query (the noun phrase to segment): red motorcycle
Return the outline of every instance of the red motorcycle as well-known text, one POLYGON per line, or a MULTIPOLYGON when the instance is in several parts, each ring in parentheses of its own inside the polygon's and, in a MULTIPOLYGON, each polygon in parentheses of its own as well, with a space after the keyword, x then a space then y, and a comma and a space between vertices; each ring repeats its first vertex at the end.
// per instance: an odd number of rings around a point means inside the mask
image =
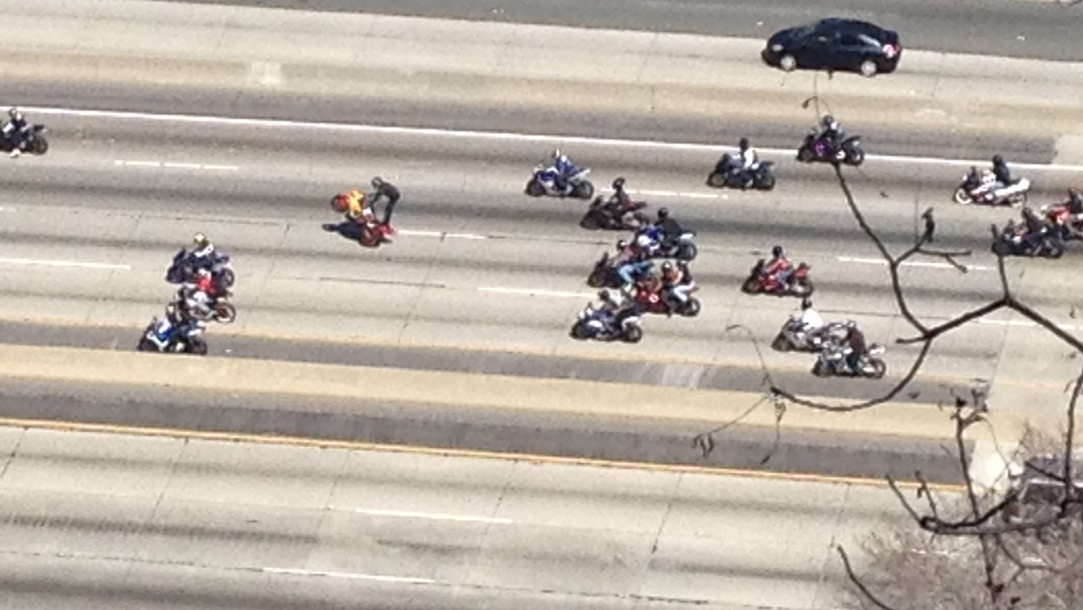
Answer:
POLYGON ((807 297, 813 293, 813 285, 809 277, 811 267, 803 262, 797 266, 791 278, 789 288, 784 290, 776 275, 774 274, 763 276, 762 271, 766 263, 765 259, 760 258, 753 268, 749 276, 742 285, 742 291, 749 294, 765 293, 780 296, 790 296, 807 297))
MULTIPOLYGON (((362 246, 372 248, 378 246, 382 243, 391 241, 396 232, 389 224, 380 222, 376 218, 374 212, 368 207, 362 207, 360 218, 354 219, 348 214, 345 222, 324 224, 323 228, 328 231, 338 232, 345 237, 357 240, 362 246)), ((340 194, 331 199, 332 208, 340 212, 347 213, 349 206, 346 194, 340 194)))
POLYGON ((1083 231, 1083 219, 1073 215, 1069 209, 1067 204, 1062 203, 1042 207, 1041 210, 1048 222, 1055 228, 1070 227, 1074 232, 1063 230, 1058 231, 1064 239, 1079 239, 1078 234, 1083 231))
MULTIPOLYGON (((648 313, 661 314, 669 314, 669 309, 666 303, 660 278, 653 276, 637 282, 636 287, 635 301, 648 313)), ((686 302, 677 306, 672 312, 685 317, 695 317, 700 313, 701 307, 700 301, 690 295, 686 302)), ((694 285, 689 291, 689 295, 699 290, 694 285)))

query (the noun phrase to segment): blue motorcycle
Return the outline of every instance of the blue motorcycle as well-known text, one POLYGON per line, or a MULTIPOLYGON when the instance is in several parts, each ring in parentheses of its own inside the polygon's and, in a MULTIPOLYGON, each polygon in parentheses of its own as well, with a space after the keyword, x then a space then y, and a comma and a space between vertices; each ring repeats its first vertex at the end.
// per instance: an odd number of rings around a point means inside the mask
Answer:
POLYGON ((592 304, 588 304, 579 314, 576 322, 571 329, 571 337, 582 340, 591 339, 610 341, 620 340, 629 343, 637 343, 643 339, 643 331, 640 324, 641 316, 633 314, 624 318, 618 326, 602 317, 612 314, 595 309, 592 304))
MULTIPOLYGON (((175 255, 170 266, 167 270, 165 278, 168 283, 179 284, 190 282, 195 275, 197 270, 186 250, 182 248, 175 255)), ((216 251, 210 268, 211 274, 221 293, 229 292, 235 282, 235 274, 231 267, 231 256, 216 251)))
POLYGON ((193 321, 177 327, 167 318, 154 318, 145 330, 143 335, 137 347, 137 351, 165 353, 188 353, 198 355, 206 355, 208 350, 207 344, 202 337, 204 328, 201 322, 193 321))
POLYGON ((594 194, 594 186, 587 178, 591 169, 578 169, 568 176, 562 189, 557 183, 558 171, 556 167, 550 166, 538 165, 535 170, 525 189, 526 194, 536 197, 544 196, 569 197, 574 197, 582 199, 590 199, 594 194))

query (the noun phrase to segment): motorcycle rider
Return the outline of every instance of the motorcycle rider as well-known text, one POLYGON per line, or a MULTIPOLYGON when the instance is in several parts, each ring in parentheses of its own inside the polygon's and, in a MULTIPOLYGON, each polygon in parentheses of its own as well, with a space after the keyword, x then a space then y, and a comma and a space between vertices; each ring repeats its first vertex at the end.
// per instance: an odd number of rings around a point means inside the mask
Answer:
POLYGON ((842 141, 846 138, 840 124, 832 115, 824 115, 821 120, 821 131, 816 139, 821 140, 828 144, 834 159, 834 154, 840 150, 842 141))
POLYGON ((630 291, 636 277, 648 271, 651 266, 649 249, 635 242, 629 242, 621 239, 617 244, 618 253, 614 264, 617 269, 617 274, 621 281, 623 290, 630 291))
POLYGON ((802 344, 808 344, 808 337, 823 329, 825 325, 825 322, 821 315, 813 308, 813 304, 810 298, 804 297, 801 303, 801 314, 797 319, 797 327, 794 331, 795 338, 802 344))
POLYGON ((667 309, 667 315, 672 316, 673 312, 688 302, 688 294, 694 286, 689 267, 685 262, 679 261, 677 265, 667 261, 661 266, 662 278, 663 299, 667 309))
POLYGON ((210 315, 218 298, 226 292, 221 290, 208 269, 199 269, 196 273, 194 281, 182 285, 178 292, 178 302, 183 302, 185 313, 198 313, 197 318, 205 318, 210 315))
POLYGON ((19 157, 26 143, 25 133, 29 128, 29 124, 17 107, 11 107, 8 111, 8 120, 0 130, 4 138, 9 141, 12 147, 10 157, 19 157))
POLYGON ((1009 168, 1003 158, 1000 154, 995 154, 992 158, 992 170, 996 183, 994 191, 1010 186, 1014 183, 1011 176, 1009 168))
POLYGON ((739 141, 739 147, 738 158, 739 164, 738 171, 754 171, 759 165, 759 160, 756 151, 750 147, 750 143, 748 137, 741 137, 739 141))
POLYGON ((1077 223, 1083 224, 1083 196, 1076 187, 1070 187, 1067 192, 1069 198, 1061 205, 1065 206, 1070 216, 1067 221, 1061 225, 1061 231, 1065 238, 1072 238, 1083 239, 1083 231, 1076 229, 1074 225, 1077 223))
POLYGON ((623 217, 633 204, 631 198, 627 193, 625 189, 626 180, 622 177, 617 177, 612 183, 613 192, 603 205, 602 212, 618 222, 623 222, 623 217))
POLYGON ((609 334, 619 334, 626 319, 634 315, 641 315, 641 308, 634 299, 625 297, 603 288, 598 293, 600 304, 595 310, 598 314, 598 318, 603 324, 609 334))
POLYGON ((854 321, 849 320, 845 323, 846 333, 844 340, 844 345, 848 347, 849 351, 846 356, 846 362, 852 373, 857 374, 860 372, 860 363, 867 353, 867 345, 863 334, 854 321))
POLYGON ((390 221, 394 206, 399 200, 401 196, 400 191, 392 184, 384 180, 381 177, 377 176, 371 179, 371 184, 375 191, 369 200, 367 205, 375 215, 375 204, 382 199, 388 200, 384 212, 384 216, 382 224, 386 226, 390 235, 394 235, 395 231, 390 225, 390 221))
POLYGON ((568 180, 581 170, 558 148, 554 150, 551 156, 552 167, 555 171, 555 185, 557 189, 562 192, 567 192, 568 184, 568 180))
POLYGON ((772 250, 772 259, 765 264, 760 274, 761 280, 765 280, 770 277, 774 276, 780 285, 780 291, 785 292, 790 290, 792 277, 795 271, 794 267, 791 262, 785 255, 785 253, 781 245, 775 245, 772 250))
POLYGON ((216 257, 216 252, 215 247, 203 233, 196 233, 193 237, 193 247, 189 248, 185 258, 193 273, 203 269, 209 270, 213 267, 216 257))
POLYGON ((662 206, 657 212, 657 219, 654 224, 660 230, 659 245, 664 249, 670 249, 676 246, 678 240, 684 231, 677 221, 670 214, 668 208, 662 206))
POLYGON ((1048 226, 1043 219, 1028 206, 1024 206, 1020 211, 1027 232, 1023 235, 1023 240, 1028 250, 1032 251, 1037 250, 1042 243, 1047 238, 1048 226))

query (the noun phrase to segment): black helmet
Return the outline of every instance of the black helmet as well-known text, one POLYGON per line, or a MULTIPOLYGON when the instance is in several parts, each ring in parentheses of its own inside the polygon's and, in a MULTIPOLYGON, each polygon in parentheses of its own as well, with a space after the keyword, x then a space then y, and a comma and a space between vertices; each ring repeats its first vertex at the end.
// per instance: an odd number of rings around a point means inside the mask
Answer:
POLYGON ((373 188, 380 188, 380 186, 384 184, 384 180, 380 176, 372 177, 371 184, 373 188))
POLYGON ((833 116, 828 114, 829 115, 824 115, 821 121, 823 128, 828 129, 832 129, 837 128, 838 124, 836 120, 833 116))
POLYGON ((673 270, 673 265, 671 262, 667 261, 662 264, 661 268, 663 273, 665 273, 669 272, 673 270))
POLYGON ((772 249, 773 256, 777 258, 783 256, 784 252, 782 245, 775 245, 772 249))
POLYGON ((802 309, 808 309, 812 308, 812 300, 807 297, 806 297, 802 299, 801 306, 802 309))
POLYGON ((598 292, 598 298, 604 301, 610 301, 611 297, 610 291, 607 289, 603 289, 598 292))
POLYGON ((659 220, 663 220, 667 218, 669 214, 669 210, 665 207, 660 207, 657 212, 657 217, 659 220))
POLYGON ((621 177, 617 177, 612 184, 612 188, 615 190, 619 189, 623 187, 625 183, 625 178, 621 177))
POLYGON ((1003 159, 1001 155, 997 154, 992 157, 992 161, 994 164, 998 164, 1003 163, 1003 159))
POLYGON ((739 141, 739 148, 742 150, 746 150, 749 146, 749 141, 747 137, 741 137, 739 141))
POLYGON ((616 246, 617 250, 622 250, 628 247, 628 241, 623 239, 617 241, 616 246))

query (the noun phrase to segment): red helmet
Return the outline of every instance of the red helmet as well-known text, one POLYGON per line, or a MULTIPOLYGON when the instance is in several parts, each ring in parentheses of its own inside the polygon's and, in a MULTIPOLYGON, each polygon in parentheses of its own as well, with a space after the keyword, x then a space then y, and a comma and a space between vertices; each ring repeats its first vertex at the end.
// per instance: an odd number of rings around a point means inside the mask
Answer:
POLYGON ((345 213, 348 209, 348 204, 344 195, 337 195, 331 199, 331 205, 332 209, 338 212, 345 213))

